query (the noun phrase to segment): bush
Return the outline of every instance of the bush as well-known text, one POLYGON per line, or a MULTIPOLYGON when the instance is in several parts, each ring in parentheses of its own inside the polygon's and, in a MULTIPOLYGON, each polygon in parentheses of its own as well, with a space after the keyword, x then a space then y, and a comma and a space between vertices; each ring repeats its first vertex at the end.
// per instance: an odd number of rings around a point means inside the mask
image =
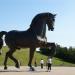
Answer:
POLYGON ((75 63, 75 49, 71 47, 70 48, 57 46, 56 51, 56 55, 54 56, 62 59, 66 61, 68 61, 74 63, 75 63))

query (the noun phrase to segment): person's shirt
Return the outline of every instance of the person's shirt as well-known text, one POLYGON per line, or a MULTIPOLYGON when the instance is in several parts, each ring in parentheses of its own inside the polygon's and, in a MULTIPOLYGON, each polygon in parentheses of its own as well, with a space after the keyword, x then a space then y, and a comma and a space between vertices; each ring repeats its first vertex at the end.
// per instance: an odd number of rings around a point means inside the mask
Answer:
POLYGON ((42 60, 41 59, 40 64, 44 64, 44 60, 42 60))
POLYGON ((52 63, 52 59, 50 57, 47 61, 47 63, 51 63, 50 64, 52 63))

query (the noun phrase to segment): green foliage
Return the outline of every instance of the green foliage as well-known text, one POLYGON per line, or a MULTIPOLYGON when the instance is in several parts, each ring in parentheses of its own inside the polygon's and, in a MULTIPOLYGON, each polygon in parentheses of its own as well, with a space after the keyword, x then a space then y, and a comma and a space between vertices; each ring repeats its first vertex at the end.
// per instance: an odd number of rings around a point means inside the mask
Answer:
POLYGON ((70 48, 65 47, 61 47, 58 45, 56 49, 56 57, 60 58, 66 61, 73 63, 75 63, 75 48, 70 47, 70 48))

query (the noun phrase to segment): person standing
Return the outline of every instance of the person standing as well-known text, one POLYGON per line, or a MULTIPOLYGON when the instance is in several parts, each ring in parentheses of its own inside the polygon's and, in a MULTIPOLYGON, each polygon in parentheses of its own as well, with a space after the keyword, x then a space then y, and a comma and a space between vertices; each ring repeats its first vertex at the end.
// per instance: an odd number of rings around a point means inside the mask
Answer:
POLYGON ((42 58, 40 62, 41 66, 41 69, 43 69, 44 61, 42 58))
POLYGON ((48 69, 47 67, 48 71, 51 71, 52 59, 51 57, 48 57, 47 63, 48 67, 48 69))

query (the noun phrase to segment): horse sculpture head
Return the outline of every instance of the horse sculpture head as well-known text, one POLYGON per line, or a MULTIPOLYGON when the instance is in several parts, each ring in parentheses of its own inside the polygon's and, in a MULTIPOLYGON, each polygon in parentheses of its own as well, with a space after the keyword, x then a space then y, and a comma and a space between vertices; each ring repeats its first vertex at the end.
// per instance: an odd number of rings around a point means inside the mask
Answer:
POLYGON ((33 28, 37 28, 35 27, 38 26, 43 25, 43 27, 46 23, 48 27, 48 31, 49 30, 53 31, 54 29, 54 23, 56 14, 52 14, 52 13, 47 12, 45 13, 40 13, 35 16, 32 21, 30 26, 33 28))
POLYGON ((48 26, 48 30, 54 31, 52 30, 54 30, 54 26, 55 16, 57 15, 47 12, 45 13, 40 13, 35 16, 32 21, 30 26, 30 30, 33 31, 34 34, 36 34, 36 36, 39 36, 39 40, 43 41, 42 40, 42 39, 45 40, 44 38, 46 37, 46 24, 48 26))
POLYGON ((53 31, 54 29, 54 23, 56 14, 47 13, 47 17, 45 18, 47 18, 47 22, 48 30, 49 30, 53 31))

